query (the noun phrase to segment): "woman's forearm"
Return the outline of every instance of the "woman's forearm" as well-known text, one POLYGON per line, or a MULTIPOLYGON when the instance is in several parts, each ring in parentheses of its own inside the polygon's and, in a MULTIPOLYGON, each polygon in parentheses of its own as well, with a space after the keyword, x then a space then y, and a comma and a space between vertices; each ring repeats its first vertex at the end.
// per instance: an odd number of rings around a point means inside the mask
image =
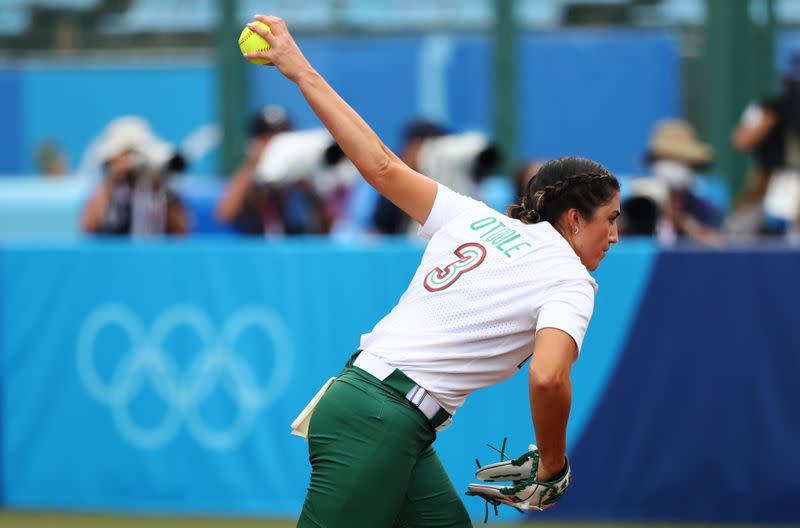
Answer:
POLYGON ((566 450, 566 431, 572 396, 571 383, 568 376, 564 379, 541 382, 534 376, 530 382, 530 397, 531 409, 537 444, 541 458, 541 463, 545 472, 544 479, 556 473, 563 467, 566 450))
POLYGON ((328 130, 345 154, 368 182, 373 183, 385 173, 391 163, 399 160, 382 142, 377 135, 346 101, 341 98, 322 76, 309 66, 298 78, 296 82, 307 102, 328 130))

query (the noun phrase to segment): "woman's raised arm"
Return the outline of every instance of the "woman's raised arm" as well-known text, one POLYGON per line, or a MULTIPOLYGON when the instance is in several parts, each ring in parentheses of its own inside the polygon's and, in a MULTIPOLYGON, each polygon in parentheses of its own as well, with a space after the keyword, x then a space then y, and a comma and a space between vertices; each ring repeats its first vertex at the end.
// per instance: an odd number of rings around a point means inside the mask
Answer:
POLYGON ((435 200, 437 189, 436 182, 410 168, 385 146, 377 135, 352 107, 347 104, 305 58, 281 18, 271 16, 256 15, 255 19, 269 25, 271 32, 256 23, 247 25, 270 43, 269 51, 248 53, 246 57, 266 59, 286 77, 297 85, 311 108, 367 182, 371 184, 376 190, 420 223, 425 223, 435 200))

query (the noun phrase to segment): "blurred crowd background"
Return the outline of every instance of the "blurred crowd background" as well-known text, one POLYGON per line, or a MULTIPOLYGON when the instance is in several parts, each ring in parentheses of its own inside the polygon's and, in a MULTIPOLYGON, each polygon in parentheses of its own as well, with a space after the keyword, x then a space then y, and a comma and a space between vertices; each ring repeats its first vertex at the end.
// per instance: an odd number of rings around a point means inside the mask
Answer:
POLYGON ((797 132, 800 127, 800 38, 793 30, 800 22, 800 6, 791 0, 446 1, 381 2, 320 0, 290 1, 4 0, 0 5, 0 87, 4 117, 0 130, 1 235, 70 236, 82 234, 186 235, 215 233, 276 236, 303 234, 393 234, 414 232, 403 215, 366 188, 324 134, 295 91, 273 72, 247 64, 234 44, 241 27, 255 12, 268 11, 284 17, 315 64, 410 165, 501 210, 516 200, 520 189, 542 160, 567 153, 588 156, 605 164, 623 180, 624 234, 656 237, 664 245, 686 239, 711 246, 755 236, 795 239, 800 196, 797 132))
MULTIPOLYGON (((414 223, 365 184, 291 84, 275 71, 244 61, 236 42, 255 13, 282 16, 310 61, 409 166, 503 212, 546 159, 574 154, 598 160, 618 176, 622 187, 621 241, 595 274, 600 286, 593 322, 573 373, 574 397, 568 440, 576 483, 559 506, 537 519, 690 522, 800 522, 800 393, 800 338, 794 305, 800 290, 800 0, 0 0, 0 523, 23 526, 8 510, 238 516, 291 520, 300 510, 308 477, 305 443, 288 435, 288 424, 404 290, 422 251, 414 223)), ((482 446, 509 436, 509 452, 526 448, 533 435, 523 375, 472 397, 436 446, 458 490, 473 478, 473 459, 492 455, 482 446)), ((111 518, 77 521, 80 526, 115 526, 111 518)), ((483 504, 466 503, 476 520, 484 516, 483 504)), ((522 517, 509 509, 500 519, 515 522, 522 517)))

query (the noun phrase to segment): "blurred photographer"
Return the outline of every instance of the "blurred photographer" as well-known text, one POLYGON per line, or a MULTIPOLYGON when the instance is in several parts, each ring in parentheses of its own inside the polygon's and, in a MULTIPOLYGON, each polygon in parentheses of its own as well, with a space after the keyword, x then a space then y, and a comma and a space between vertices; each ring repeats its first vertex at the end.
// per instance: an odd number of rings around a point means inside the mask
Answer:
POLYGON ((631 196, 621 204, 627 216, 620 229, 621 235, 656 235, 661 244, 670 245, 681 239, 688 239, 703 245, 718 246, 723 241, 720 229, 722 221, 721 213, 711 204, 696 193, 693 188, 696 178, 712 162, 712 149, 698 139, 694 128, 688 121, 677 119, 668 119, 657 122, 653 130, 645 157, 650 176, 634 178, 631 183, 631 196))
MULTIPOLYGON (((483 134, 476 132, 449 133, 441 126, 428 120, 414 120, 407 125, 404 133, 405 141, 401 158, 406 165, 427 175, 434 180, 461 194, 475 198, 480 198, 480 184, 495 169, 499 162, 499 151, 483 134)), ((382 196, 377 203, 373 219, 374 225, 379 232, 390 234, 409 231, 409 218, 382 196)), ((411 231, 416 232, 416 226, 412 225, 411 231)))
POLYGON ((306 134, 292 131, 293 127, 285 108, 269 104, 251 118, 248 131, 250 139, 245 157, 229 183, 224 194, 218 203, 215 212, 219 221, 229 224, 240 234, 262 236, 313 234, 326 233, 330 227, 330 219, 327 214, 322 200, 314 187, 312 179, 316 166, 297 167, 296 159, 307 161, 316 145, 305 144, 306 134))
POLYGON ((113 120, 106 128, 101 137, 96 156, 103 168, 103 180, 84 207, 81 222, 82 230, 87 233, 109 235, 151 236, 156 235, 180 235, 188 232, 188 216, 184 204, 176 192, 169 187, 169 178, 176 172, 182 171, 186 164, 182 156, 154 135, 146 121, 136 116, 125 116, 113 120))
POLYGON ((800 51, 794 51, 787 66, 783 71, 781 89, 779 93, 748 105, 731 137, 732 143, 739 151, 752 154, 754 167, 750 172, 748 184, 729 223, 735 234, 775 234, 797 222, 800 209, 800 51))
MULTIPOLYGON (((406 124, 403 134, 404 142, 400 156, 404 163, 414 170, 419 170, 419 164, 420 152, 425 141, 432 138, 441 137, 447 133, 444 127, 435 122, 423 119, 416 119, 406 124)), ((410 222, 410 218, 391 202, 382 196, 378 196, 372 218, 372 222, 377 232, 383 234, 397 234, 405 232, 410 222)))

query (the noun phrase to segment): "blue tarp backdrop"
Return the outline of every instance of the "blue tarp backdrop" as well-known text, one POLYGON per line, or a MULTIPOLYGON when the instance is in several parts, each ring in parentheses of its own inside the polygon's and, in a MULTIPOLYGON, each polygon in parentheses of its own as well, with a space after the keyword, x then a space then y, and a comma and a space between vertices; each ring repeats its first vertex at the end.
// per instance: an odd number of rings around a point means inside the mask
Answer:
POLYGON ((742 250, 726 252, 674 251, 659 255, 612 379, 573 450, 573 461, 582 481, 554 516, 717 521, 800 522, 800 457, 796 452, 800 442, 800 331, 795 304, 800 295, 796 271, 800 265, 800 251, 742 250), (604 500, 598 500, 597 489, 605 489, 604 500))
MULTIPOLYGON (((519 158, 548 157, 568 152, 595 158, 616 172, 631 173, 641 170, 640 161, 653 125, 660 119, 681 114, 681 75, 677 37, 662 31, 605 32, 601 31, 564 31, 525 35, 518 48, 519 158)), ((44 141, 55 141, 65 152, 70 169, 77 169, 89 145, 111 119, 132 113, 146 118, 156 133, 176 147, 203 126, 219 122, 218 71, 212 58, 167 57, 117 60, 35 60, 0 65, 0 174, 36 174, 35 152, 44 141)), ((481 35, 443 33, 400 36, 306 37, 299 40, 306 55, 351 105, 358 110, 391 148, 401 148, 403 126, 410 119, 422 116, 436 120, 454 131, 476 130, 492 134, 493 92, 491 38, 481 35)), ((252 110, 269 103, 285 105, 298 129, 321 126, 295 86, 271 68, 248 67, 248 107, 252 110)), ((192 174, 218 176, 218 157, 215 149, 188 168, 192 174)))
MULTIPOLYGON (((414 271, 423 246, 402 240, 343 244, 318 238, 274 243, 235 240, 135 243, 108 241, 61 244, 6 244, 0 248, 0 415, 2 492, 7 508, 177 512, 296 516, 301 506, 309 474, 305 442, 289 434, 289 424, 327 377, 337 374, 359 340, 397 300, 414 271)), ((797 380, 800 376, 800 334, 790 302, 800 295, 794 272, 800 265, 800 251, 779 250, 659 252, 649 244, 627 241, 613 251, 595 275, 600 285, 594 318, 573 375, 574 397, 568 440, 575 471, 574 487, 547 517, 770 521, 800 521, 797 445, 800 441, 797 380)), ((533 439, 525 374, 472 395, 437 442, 437 449, 458 490, 474 479, 474 457, 489 462, 496 455, 483 445, 509 436, 509 452, 523 451, 533 439)), ((464 498, 475 518, 484 515, 481 500, 464 498)), ((502 516, 512 521, 520 516, 510 509, 502 516)))

